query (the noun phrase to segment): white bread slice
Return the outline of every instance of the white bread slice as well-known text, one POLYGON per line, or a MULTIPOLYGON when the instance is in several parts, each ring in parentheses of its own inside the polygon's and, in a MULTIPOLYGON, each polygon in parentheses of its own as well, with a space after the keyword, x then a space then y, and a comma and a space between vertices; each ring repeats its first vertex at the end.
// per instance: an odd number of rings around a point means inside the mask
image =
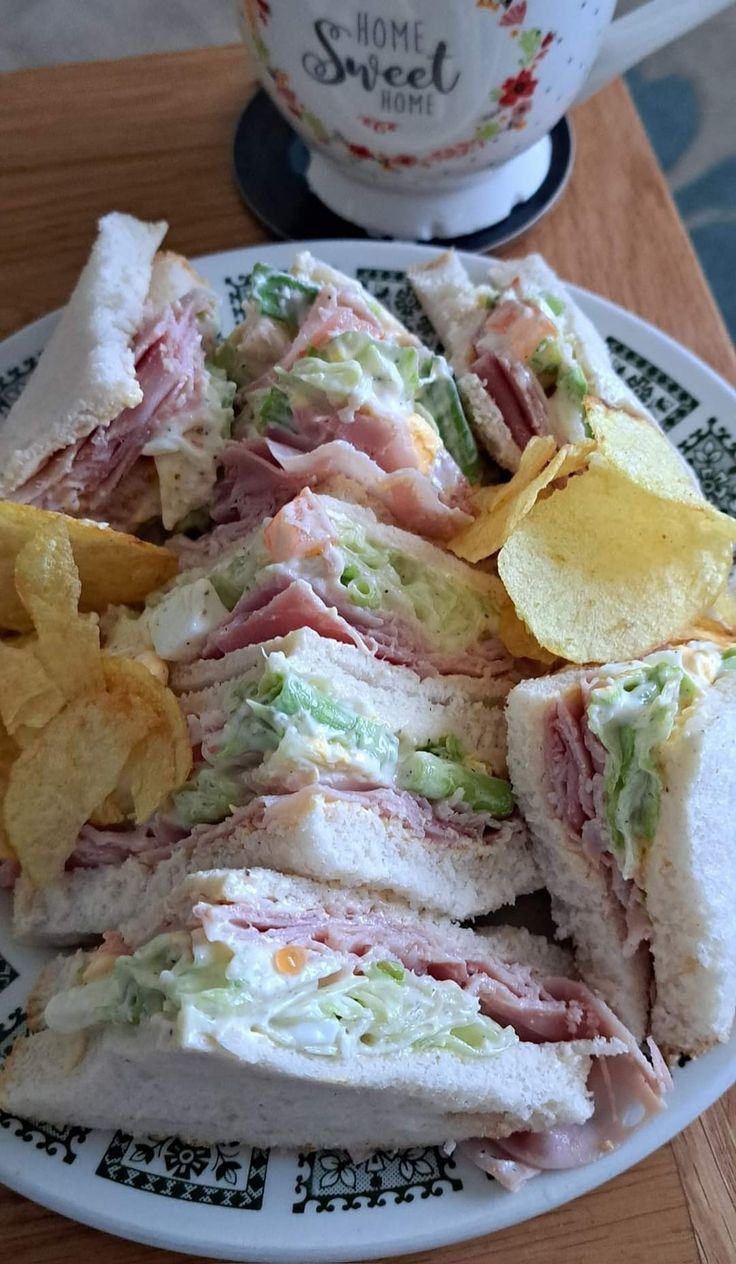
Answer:
POLYGON ((501 774, 505 767, 505 725, 501 701, 508 691, 509 681, 503 678, 485 679, 462 676, 418 677, 411 669, 376 660, 367 649, 324 638, 306 627, 279 638, 232 652, 223 659, 202 661, 172 670, 170 681, 185 714, 197 713, 223 693, 223 684, 238 679, 258 679, 264 668, 265 655, 282 651, 296 670, 326 683, 344 706, 358 705, 394 730, 420 743, 452 734, 460 739, 464 748, 491 766, 493 772, 501 774))
POLYGON ((409 269, 408 274, 413 288, 425 312, 440 338, 451 366, 459 378, 469 370, 473 357, 471 349, 482 323, 487 299, 490 294, 488 287, 474 285, 454 250, 441 253, 427 263, 409 269))
POLYGON ((112 213, 99 220, 98 234, 89 258, 29 382, 0 427, 0 496, 7 497, 38 470, 46 457, 90 434, 97 426, 109 424, 124 408, 138 405, 143 397, 135 372, 131 341, 140 323, 150 283, 154 255, 166 231, 166 222, 146 223, 124 214, 112 213))
POLYGON ((687 715, 683 725, 665 746, 662 755, 663 788, 661 814, 656 835, 650 847, 645 868, 646 902, 652 921, 656 993, 652 1016, 652 1034, 667 1053, 685 1052, 695 1055, 730 1036, 736 1004, 736 855, 733 800, 736 771, 736 671, 719 678, 687 715))
POLYGON ((521 1129, 541 1130, 559 1123, 585 1122, 592 1108, 586 1086, 592 1041, 564 1045, 519 1043, 493 1057, 463 1060, 446 1052, 356 1056, 347 1061, 284 1050, 255 1035, 244 1042, 238 1059, 213 1046, 207 1051, 181 1049, 170 1030, 147 1024, 137 1029, 106 1029, 87 1036, 68 1036, 47 1030, 18 1041, 0 1073, 0 1110, 62 1126, 71 1121, 83 1126, 123 1130, 136 1136, 175 1133, 194 1142, 241 1141, 264 1147, 369 1149, 431 1144, 474 1136, 502 1137, 521 1129))
MULTIPOLYGON (((173 1131, 200 1141, 244 1139, 258 1145, 367 1147, 430 1143, 476 1135, 502 1136, 521 1128, 544 1128, 560 1122, 584 1122, 593 1107, 585 1087, 590 1054, 623 1052, 621 1043, 597 1040, 541 1045, 520 1043, 491 1058, 465 1059, 445 1052, 354 1055, 347 1061, 286 1051, 257 1036, 245 1037, 238 1059, 203 1036, 198 1049, 182 1050, 167 1022, 148 1023, 133 1031, 108 1029, 83 1036, 65 1036, 43 1030, 42 1009, 53 993, 74 983, 92 959, 81 953, 56 959, 44 971, 32 997, 38 1035, 18 1042, 0 1078, 0 1108, 60 1123, 72 1120, 91 1126, 123 1128, 134 1133, 173 1131)), ((379 893, 357 893, 257 868, 247 872, 221 871, 193 874, 161 906, 159 924, 147 928, 140 921, 133 947, 162 930, 194 926, 192 910, 198 903, 268 905, 309 918, 316 913, 380 924, 384 918, 417 935, 440 932, 447 951, 470 960, 486 957, 489 949, 507 962, 522 960, 557 975, 570 961, 562 950, 527 932, 505 927, 489 928, 481 937, 444 919, 414 914, 406 906, 386 903, 379 893)))
MULTIPOLYGON (((148 309, 155 312, 177 301, 194 288, 211 291, 210 283, 193 267, 187 258, 171 250, 158 251, 154 256, 147 298, 148 309)), ((217 301, 213 291, 213 302, 217 301)))
POLYGON ((257 865, 325 881, 385 890, 419 908, 428 908, 459 918, 473 917, 512 903, 517 896, 536 889, 542 884, 524 826, 503 826, 484 843, 453 844, 426 841, 401 823, 355 803, 314 795, 306 808, 295 800, 293 815, 280 813, 277 822, 256 828, 225 823, 214 827, 201 827, 153 869, 133 856, 121 864, 73 870, 49 887, 36 888, 21 874, 14 891, 13 922, 15 935, 26 943, 74 944, 111 929, 120 929, 127 939, 129 924, 146 913, 156 924, 158 908, 188 873, 215 868, 239 868, 257 865))
POLYGON ((578 682, 582 673, 572 670, 519 684, 509 693, 506 710, 509 770, 515 794, 536 846, 536 855, 544 881, 551 895, 552 913, 560 938, 572 938, 581 975, 592 989, 600 994, 639 1040, 643 1038, 648 1024, 650 975, 649 953, 641 946, 632 957, 623 957, 626 928, 621 907, 612 895, 604 873, 569 836, 566 826, 554 817, 548 798, 550 788, 545 771, 544 748, 545 718, 550 707, 565 690, 578 682))
POLYGON ((486 390, 479 376, 471 372, 466 372, 458 380, 458 388, 470 423, 477 438, 483 445, 493 460, 502 468, 514 472, 518 469, 522 452, 513 438, 498 406, 486 390))

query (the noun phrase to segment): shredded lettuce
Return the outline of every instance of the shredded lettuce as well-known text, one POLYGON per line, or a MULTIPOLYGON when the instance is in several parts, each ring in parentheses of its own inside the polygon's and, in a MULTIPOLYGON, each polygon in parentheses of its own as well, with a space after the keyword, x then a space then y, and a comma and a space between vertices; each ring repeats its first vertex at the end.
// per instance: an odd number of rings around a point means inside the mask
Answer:
POLYGON ((256 304, 262 315, 270 317, 286 324, 291 332, 296 332, 319 293, 319 287, 311 283, 303 281, 289 273, 283 272, 262 263, 257 263, 249 277, 247 287, 248 297, 256 304))
POLYGON ((454 378, 444 357, 435 355, 428 359, 422 367, 421 387, 416 394, 416 403, 425 409, 434 423, 447 449, 461 470, 472 483, 480 482, 482 465, 478 448, 463 407, 454 378))
POLYGON ((244 803, 249 796, 247 787, 235 777, 215 768, 204 766, 197 771, 192 779, 172 794, 176 813, 182 825, 189 829, 198 824, 220 822, 230 815, 234 809, 244 803))
POLYGON ((270 936, 241 937, 234 947, 197 931, 163 934, 128 957, 119 957, 106 977, 70 988, 54 996, 45 1010, 49 1028, 69 1032, 104 1024, 131 1026, 162 1019, 174 1024, 183 1047, 211 1047, 213 1043, 237 1054, 238 1046, 255 1038, 305 1053, 334 1057, 445 1049, 460 1057, 489 1057, 517 1043, 516 1033, 481 1014, 478 999, 453 982, 417 976, 375 949, 355 969, 344 955, 322 947, 285 945, 270 936))
POLYGON ((605 748, 604 797, 611 849, 625 878, 638 878, 645 849, 655 835, 661 811, 662 778, 658 760, 659 752, 670 737, 687 709, 722 671, 722 655, 715 646, 704 645, 699 647, 662 651, 638 663, 611 669, 591 690, 587 706, 588 725, 605 748))
POLYGON ((330 340, 319 353, 320 357, 331 363, 351 360, 359 364, 364 373, 371 379, 376 394, 387 393, 402 399, 407 403, 413 399, 419 387, 418 352, 415 346, 401 346, 390 342, 378 341, 361 331, 346 331, 330 340))
POLYGON ((511 788, 508 782, 468 766, 443 754, 439 755, 426 750, 413 752, 402 759, 399 767, 397 781, 402 788, 431 800, 448 799, 461 791, 463 801, 471 811, 482 813, 498 820, 510 816, 515 808, 511 788))
POLYGON ((240 545, 235 553, 230 554, 215 566, 209 576, 210 582, 228 611, 232 611, 244 593, 250 591, 266 568, 268 556, 260 533, 251 537, 240 545))
POLYGON ((276 375, 280 390, 291 406, 322 407, 326 404, 334 408, 341 408, 349 405, 358 406, 366 396, 363 370, 356 360, 347 360, 331 364, 316 356, 306 356, 297 360, 289 371, 277 366, 276 375))
POLYGON ((259 681, 235 681, 224 703, 225 719, 221 734, 207 742, 205 761, 191 781, 174 795, 177 814, 187 829, 199 822, 221 820, 255 793, 292 791, 317 781, 327 784, 373 787, 402 788, 432 800, 450 798, 493 820, 506 817, 514 810, 509 783, 491 776, 484 764, 464 754, 458 741, 452 735, 434 743, 430 749, 418 750, 386 725, 332 695, 328 681, 308 679, 289 667, 288 659, 278 651, 269 656, 267 667, 259 681))
POLYGON ((269 388, 256 398, 251 399, 257 432, 262 434, 266 433, 270 427, 274 426, 294 433, 297 429, 292 409, 287 394, 279 388, 274 386, 269 388))
POLYGON ((418 385, 418 358, 416 349, 378 341, 359 331, 348 331, 329 340, 323 347, 297 359, 290 370, 276 367, 278 401, 264 397, 255 392, 251 401, 257 426, 264 427, 263 407, 279 419, 275 424, 293 424, 293 410, 299 408, 346 410, 353 412, 362 407, 373 407, 408 416, 418 385))
POLYGON ((394 775, 398 756, 398 738, 385 726, 335 701, 327 691, 284 667, 279 670, 269 666, 258 684, 237 684, 231 692, 220 755, 225 760, 237 759, 245 753, 260 752, 269 756, 263 775, 281 776, 305 764, 331 769, 350 769, 377 785, 389 784, 394 775))
POLYGON ((494 633, 498 625, 498 613, 489 596, 464 585, 461 579, 443 572, 395 548, 378 542, 359 524, 348 517, 335 514, 331 517, 338 536, 338 544, 343 556, 341 580, 349 598, 354 604, 395 614, 419 623, 425 636, 434 649, 450 654, 461 651, 494 633))

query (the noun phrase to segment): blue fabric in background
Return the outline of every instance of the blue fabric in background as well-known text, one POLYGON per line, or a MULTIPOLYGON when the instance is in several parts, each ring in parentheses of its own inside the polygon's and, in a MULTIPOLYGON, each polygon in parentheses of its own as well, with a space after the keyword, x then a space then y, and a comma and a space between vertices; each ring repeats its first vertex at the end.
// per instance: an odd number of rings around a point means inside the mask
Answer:
POLYGON ((736 338, 736 132, 733 109, 729 109, 721 122, 733 139, 734 153, 707 167, 700 175, 685 182, 671 178, 678 163, 698 143, 703 121, 696 83, 685 75, 673 73, 655 77, 636 68, 625 77, 658 159, 670 182, 677 206, 687 228, 703 269, 732 336, 736 338))

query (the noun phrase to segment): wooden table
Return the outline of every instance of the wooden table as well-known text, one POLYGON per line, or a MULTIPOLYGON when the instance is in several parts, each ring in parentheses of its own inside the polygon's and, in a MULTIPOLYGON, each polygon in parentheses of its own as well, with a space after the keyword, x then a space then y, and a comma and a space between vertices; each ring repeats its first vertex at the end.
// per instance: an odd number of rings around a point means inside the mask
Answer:
MULTIPOLYGON (((171 222, 170 246, 195 255, 267 240, 267 235, 243 208, 230 177, 230 142, 237 116, 251 89, 243 50, 231 48, 22 72, 0 78, 0 337, 64 301, 88 249, 97 215, 114 208, 171 222)), ((570 187, 552 214, 512 246, 512 251, 540 250, 563 276, 618 301, 685 343, 731 380, 736 382, 736 363, 730 343, 628 95, 619 82, 573 113, 578 154, 570 187)), ((730 1094, 672 1143, 605 1187, 541 1219, 494 1236, 413 1258, 417 1264, 467 1264, 512 1260, 517 1264, 731 1264, 736 1260, 736 1093, 730 1094)), ((17 1264, 51 1264, 96 1254, 110 1264, 159 1264, 187 1258, 120 1241, 74 1224, 7 1191, 0 1194, 0 1240, 5 1258, 17 1264)))

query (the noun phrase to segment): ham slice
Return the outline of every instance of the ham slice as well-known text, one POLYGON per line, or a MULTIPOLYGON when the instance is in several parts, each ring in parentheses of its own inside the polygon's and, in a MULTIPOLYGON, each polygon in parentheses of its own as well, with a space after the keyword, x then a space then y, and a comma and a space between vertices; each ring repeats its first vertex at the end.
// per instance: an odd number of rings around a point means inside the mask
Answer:
POLYGON ((254 609, 252 600, 247 603, 251 609, 236 606, 229 621, 209 635, 199 656, 204 659, 221 657, 236 649, 280 637, 300 628, 309 627, 323 637, 360 646, 361 638, 345 619, 340 616, 335 608, 328 607, 304 580, 296 580, 267 600, 260 608, 254 609))
POLYGON ((625 932, 621 949, 626 956, 632 956, 651 936, 651 925, 643 894, 633 880, 624 879, 614 856, 608 847, 609 834, 605 811, 604 792, 605 748, 588 725, 585 704, 587 685, 584 681, 582 686, 573 687, 552 706, 547 714, 544 742, 544 758, 551 805, 557 818, 566 825, 571 839, 588 857, 592 863, 604 869, 611 894, 621 908, 625 932))
POLYGON ((550 428, 546 400, 541 387, 532 371, 519 360, 511 359, 502 353, 486 351, 475 360, 470 369, 479 377, 487 393, 496 403, 511 434, 518 447, 522 450, 533 436, 549 434, 550 428))
POLYGON ((396 523, 421 535, 447 540, 473 519, 461 506, 448 504, 427 476, 415 469, 402 469, 388 474, 370 457, 344 440, 334 440, 304 454, 285 444, 267 439, 253 439, 225 444, 222 457, 223 476, 216 488, 211 513, 217 523, 238 521, 254 526, 273 514, 304 487, 317 487, 337 478, 349 480, 364 488, 387 509, 396 523))
MULTIPOLYGON (((123 410, 109 425, 96 427, 88 436, 49 457, 39 471, 19 489, 14 498, 40 507, 105 519, 122 528, 141 519, 129 493, 121 499, 119 493, 140 463, 152 468, 152 459, 141 456, 144 448, 157 431, 180 411, 192 409, 205 390, 205 363, 197 314, 202 306, 202 292, 194 290, 147 321, 134 340, 135 370, 144 398, 136 407, 123 410)), ((141 495, 148 492, 148 476, 139 486, 141 495)))
POLYGON ((378 814, 385 819, 398 821, 420 840, 438 846, 463 847, 469 844, 492 849, 496 841, 503 846, 516 832, 524 829, 520 819, 515 816, 489 827, 487 819, 456 805, 447 805, 445 814, 438 814, 437 805, 406 791, 383 787, 368 789, 351 789, 347 787, 310 783, 291 792, 258 795, 221 822, 196 826, 190 835, 195 842, 214 843, 240 829, 272 828, 286 830, 310 809, 315 799, 350 802, 378 814))
POLYGON ((475 1165, 492 1177, 504 1188, 510 1192, 516 1193, 532 1178, 541 1174, 541 1168, 511 1159, 503 1148, 503 1144, 493 1140, 484 1138, 472 1138, 458 1143, 457 1151, 475 1165))
POLYGON ((360 298, 359 292, 345 288, 338 291, 334 286, 327 285, 319 292, 288 351, 279 362, 280 367, 288 369, 312 347, 319 348, 338 335, 350 331, 360 331, 376 339, 382 339, 384 335, 382 328, 367 306, 360 298))
POLYGON ((95 868, 121 864, 132 855, 147 864, 154 865, 169 857, 176 844, 186 835, 186 831, 171 818, 156 816, 149 823, 139 826, 125 826, 115 829, 99 829, 87 824, 82 828, 74 851, 67 862, 66 869, 95 868))
MULTIPOLYGON (((302 409, 294 412, 295 429, 289 436, 289 444, 299 451, 307 452, 334 440, 344 440, 373 459, 383 470, 390 472, 404 468, 417 468, 418 460, 404 416, 396 417, 358 410, 350 416, 345 416, 344 411, 329 415, 319 414, 302 409)), ((265 436, 278 442, 284 438, 284 428, 272 425, 265 430, 265 436)), ((454 482, 459 485, 463 476, 453 461, 454 482)))
POLYGON ((219 658, 240 648, 286 634, 301 627, 309 627, 323 637, 364 647, 379 659, 410 667, 421 676, 440 674, 460 674, 474 676, 514 676, 516 669, 514 661, 497 638, 489 637, 458 651, 446 652, 435 650, 426 637, 420 624, 391 613, 363 608, 350 602, 338 577, 313 577, 309 583, 302 579, 291 579, 286 566, 283 574, 274 574, 241 598, 225 623, 209 634, 197 656, 203 659, 219 658))

